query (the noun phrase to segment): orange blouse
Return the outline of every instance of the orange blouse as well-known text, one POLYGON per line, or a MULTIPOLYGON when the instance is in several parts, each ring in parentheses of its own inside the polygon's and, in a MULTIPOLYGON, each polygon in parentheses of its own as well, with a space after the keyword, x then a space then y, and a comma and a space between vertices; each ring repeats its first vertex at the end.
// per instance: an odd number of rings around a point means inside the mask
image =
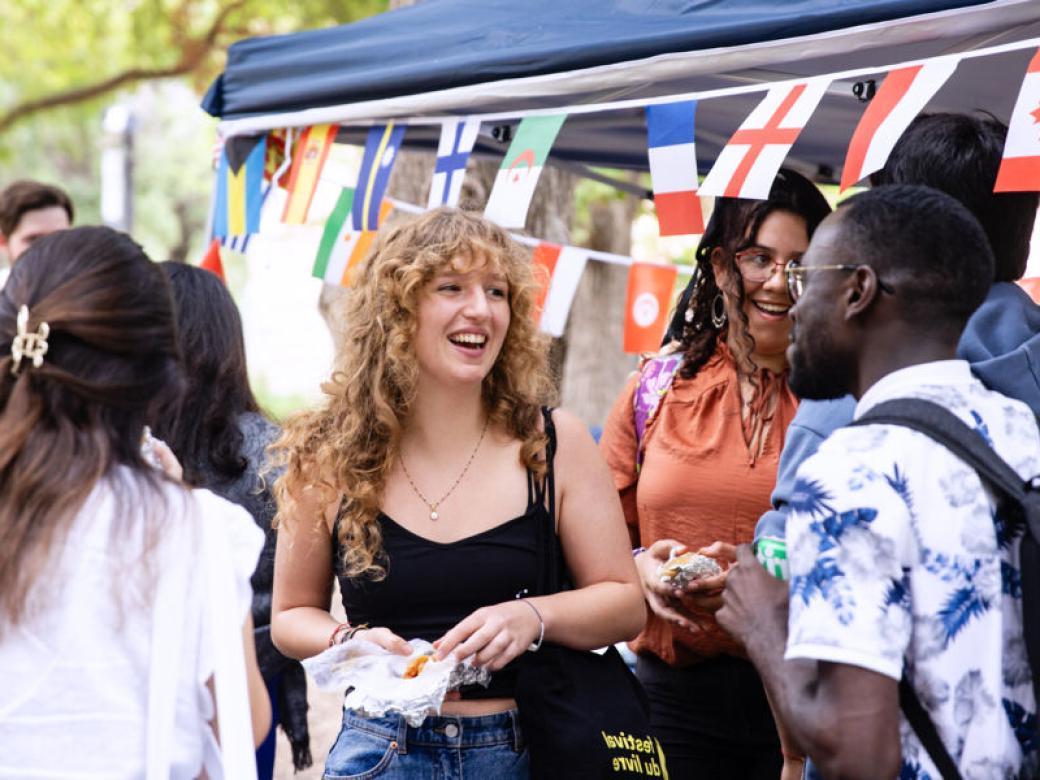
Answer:
MULTIPOLYGON (((786 428, 794 416, 798 401, 786 385, 785 376, 760 369, 757 376, 766 399, 777 397, 775 409, 758 452, 750 452, 741 415, 740 389, 736 366, 721 338, 716 352, 690 380, 676 376, 644 434, 645 460, 637 474, 633 401, 638 375, 632 375, 607 417, 600 445, 620 494, 633 544, 649 546, 658 539, 673 538, 695 550, 718 540, 734 544, 751 542, 757 520, 770 506, 770 495, 774 486, 786 428)), ((705 614, 695 632, 680 629, 651 613, 645 629, 630 646, 636 653, 651 652, 672 666, 686 666, 720 654, 742 655, 741 649, 716 622, 713 615, 705 614)))

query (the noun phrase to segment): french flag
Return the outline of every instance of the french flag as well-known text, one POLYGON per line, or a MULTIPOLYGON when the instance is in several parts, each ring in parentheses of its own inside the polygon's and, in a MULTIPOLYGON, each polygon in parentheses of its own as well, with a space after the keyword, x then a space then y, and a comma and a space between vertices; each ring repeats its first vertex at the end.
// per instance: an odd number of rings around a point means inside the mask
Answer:
POLYGON ((647 106, 646 111, 649 165, 660 232, 661 236, 700 234, 705 230, 700 201, 697 195, 698 174, 695 147, 695 119, 696 101, 682 101, 668 104, 647 106))
POLYGON ((1017 192, 1040 191, 1040 50, 1038 50, 1030 62, 1011 116, 1003 157, 994 188, 994 192, 1017 192))
POLYGON ((840 190, 843 191, 883 167, 894 146, 907 127, 949 78, 957 67, 958 59, 951 57, 931 60, 922 65, 891 70, 869 103, 851 139, 841 177, 840 190))

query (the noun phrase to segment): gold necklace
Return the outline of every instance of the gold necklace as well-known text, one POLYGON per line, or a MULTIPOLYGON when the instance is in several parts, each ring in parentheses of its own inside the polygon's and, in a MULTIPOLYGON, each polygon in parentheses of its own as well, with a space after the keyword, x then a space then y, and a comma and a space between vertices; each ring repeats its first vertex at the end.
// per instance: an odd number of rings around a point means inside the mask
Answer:
POLYGON ((490 418, 488 417, 476 444, 460 474, 444 495, 437 502, 430 502, 417 486, 406 467, 402 453, 400 457, 401 466, 406 478, 414 492, 429 509, 431 521, 437 521, 439 517, 437 509, 453 492, 467 472, 473 461, 489 427, 490 418))

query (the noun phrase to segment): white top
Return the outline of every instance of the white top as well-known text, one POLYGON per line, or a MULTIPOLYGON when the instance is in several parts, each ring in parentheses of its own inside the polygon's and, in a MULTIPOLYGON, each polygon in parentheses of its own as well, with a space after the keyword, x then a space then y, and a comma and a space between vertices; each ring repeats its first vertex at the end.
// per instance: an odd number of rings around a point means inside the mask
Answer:
MULTIPOLYGON (((898 680, 904 668, 944 742, 964 777, 1011 777, 1038 758, 1035 748, 1024 753, 1014 727, 1033 719, 1036 709, 1022 637, 1019 549, 1022 530, 994 520, 994 502, 973 469, 924 434, 900 426, 870 425, 836 430, 798 470, 787 537, 791 572, 791 594, 787 658, 807 658, 863 667, 898 680)), ((856 407, 857 418, 882 401, 913 396, 938 402, 977 431, 1024 478, 1040 474, 1040 438, 1032 412, 1023 404, 986 389, 971 373, 967 361, 943 361, 915 366, 890 374, 871 387, 856 407)), ((901 718, 902 778, 938 778, 939 774, 905 720, 901 718)), ((1028 729, 1018 732, 1027 741, 1028 729)))
POLYGON ((250 578, 263 543, 263 535, 246 511, 204 490, 187 491, 168 485, 163 488, 169 508, 165 518, 149 500, 148 508, 159 517, 148 517, 128 471, 120 470, 118 494, 111 480, 97 487, 75 519, 64 548, 48 574, 45 585, 36 589, 32 614, 16 628, 0 635, 0 777, 35 778, 138 778, 144 776, 151 637, 162 619, 151 606, 160 577, 184 598, 177 675, 173 738, 170 747, 170 778, 196 778, 201 771, 204 753, 214 748, 213 734, 208 724, 214 714, 213 699, 205 684, 215 666, 208 640, 204 568, 198 556, 201 522, 209 523, 227 533, 241 623, 245 621, 251 598, 250 578), (159 522, 158 546, 146 556, 144 528, 159 522))

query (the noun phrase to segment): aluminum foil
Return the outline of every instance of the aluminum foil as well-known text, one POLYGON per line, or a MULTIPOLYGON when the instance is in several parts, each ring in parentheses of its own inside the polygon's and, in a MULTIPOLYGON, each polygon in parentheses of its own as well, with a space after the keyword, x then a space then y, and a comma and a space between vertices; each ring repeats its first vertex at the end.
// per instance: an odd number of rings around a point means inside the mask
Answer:
POLYGON ((409 666, 420 654, 433 655, 434 649, 430 643, 416 639, 409 641, 414 651, 408 656, 393 654, 373 643, 360 639, 350 639, 302 662, 303 666, 319 688, 324 691, 338 692, 348 689, 343 708, 356 712, 360 717, 380 717, 387 714, 401 714, 411 727, 418 727, 428 715, 438 715, 447 692, 469 684, 489 685, 491 677, 489 670, 471 665, 471 658, 460 664, 452 653, 441 662, 430 658, 414 678, 403 677, 409 666))
POLYGON ((677 587, 681 587, 694 580, 719 574, 722 570, 717 561, 709 557, 690 552, 677 555, 673 554, 658 570, 661 580, 666 583, 677 587))

